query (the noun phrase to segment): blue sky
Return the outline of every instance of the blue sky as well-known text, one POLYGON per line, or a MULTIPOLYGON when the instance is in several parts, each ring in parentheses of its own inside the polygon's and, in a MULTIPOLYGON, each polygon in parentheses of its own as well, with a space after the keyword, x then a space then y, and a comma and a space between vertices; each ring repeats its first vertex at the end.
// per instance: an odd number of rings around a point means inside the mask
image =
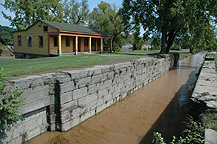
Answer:
MULTIPOLYGON (((97 6, 100 2, 100 0, 88 0, 89 8, 91 12, 93 8, 97 7, 97 6)), ((0 15, 0 25, 4 26, 8 26, 10 25, 9 21, 4 18, 1 12, 0 15)), ((116 3, 117 6, 121 6, 123 0, 102 0, 108 3, 112 4, 116 3)), ((9 11, 6 11, 0 4, 0 11, 3 11, 8 15, 14 16, 14 14, 9 11)), ((0 0, 0 3, 4 3, 4 0, 0 0)), ((78 0, 79 2, 82 0, 78 0)))

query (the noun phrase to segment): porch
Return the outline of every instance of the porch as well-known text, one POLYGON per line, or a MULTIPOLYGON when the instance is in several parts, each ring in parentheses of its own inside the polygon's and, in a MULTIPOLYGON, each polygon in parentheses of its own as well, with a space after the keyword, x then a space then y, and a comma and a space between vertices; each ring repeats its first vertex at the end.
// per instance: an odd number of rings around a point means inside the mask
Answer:
POLYGON ((105 36, 99 35, 101 36, 95 35, 82 35, 63 33, 49 33, 48 38, 48 44, 49 54, 52 55, 56 55, 61 56, 64 52, 64 55, 69 54, 73 54, 77 55, 79 51, 79 53, 90 53, 103 52, 103 40, 104 38, 108 38, 111 39, 111 44, 110 51, 111 53, 112 47, 112 36, 108 37, 109 36, 105 36))

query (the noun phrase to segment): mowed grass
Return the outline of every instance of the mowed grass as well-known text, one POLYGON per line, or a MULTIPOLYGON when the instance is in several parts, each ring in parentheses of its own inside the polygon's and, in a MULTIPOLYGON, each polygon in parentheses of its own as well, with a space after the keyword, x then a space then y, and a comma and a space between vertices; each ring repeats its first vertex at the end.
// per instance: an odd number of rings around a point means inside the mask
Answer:
MULTIPOLYGON (((28 74, 36 73, 46 71, 61 69, 68 68, 74 68, 86 66, 89 66, 106 62, 114 62, 114 61, 130 59, 138 58, 146 56, 156 56, 159 54, 159 50, 148 51, 140 50, 141 51, 125 52, 121 52, 109 54, 86 54, 74 55, 55 57, 40 58, 34 59, 16 59, 12 57, 0 57, 0 68, 3 68, 4 73, 6 77, 23 75, 28 74)), ((189 52, 183 52, 179 51, 181 55, 184 54, 189 54, 189 52)))
POLYGON ((134 55, 129 55, 109 54, 87 54, 85 55, 75 55, 56 57, 52 57, 33 59, 25 59, 5 58, 1 58, 0 56, 0 67, 4 69, 3 70, 5 74, 5 76, 15 76, 28 74, 46 71, 59 69, 68 68, 73 68, 92 65, 106 62, 110 62, 120 60, 131 59, 140 57, 142 56, 134 55))

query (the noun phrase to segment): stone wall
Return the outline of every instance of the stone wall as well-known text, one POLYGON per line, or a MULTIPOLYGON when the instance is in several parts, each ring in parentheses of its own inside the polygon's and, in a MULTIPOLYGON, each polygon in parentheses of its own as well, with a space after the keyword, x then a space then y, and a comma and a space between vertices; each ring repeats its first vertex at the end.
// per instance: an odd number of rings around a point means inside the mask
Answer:
MULTIPOLYGON (((217 107, 217 72, 216 65, 214 61, 205 61, 208 60, 214 60, 208 55, 207 54, 205 60, 201 68, 201 70, 192 95, 192 100, 200 103, 204 103, 208 109, 216 109, 217 107)), ((216 140, 217 135, 217 131, 210 129, 205 129, 205 144, 216 144, 217 142, 217 138, 216 140)))
POLYGON ((201 68, 200 74, 199 76, 193 92, 192 95, 192 99, 195 101, 205 103, 207 107, 212 108, 217 108, 217 74, 216 65, 214 61, 204 61, 204 63, 201 68))
POLYGON ((145 85, 158 78, 170 69, 172 69, 176 62, 177 54, 163 55, 162 58, 142 58, 128 62, 126 62, 108 65, 96 65, 96 66, 78 70, 65 70, 60 72, 40 74, 37 75, 27 76, 20 78, 12 78, 13 87, 15 87, 25 91, 23 97, 27 98, 22 102, 27 105, 21 110, 25 119, 24 121, 18 123, 18 126, 8 130, 8 138, 0 138, 0 143, 21 143, 30 139, 48 130, 51 131, 66 131, 98 113, 132 93, 145 85))

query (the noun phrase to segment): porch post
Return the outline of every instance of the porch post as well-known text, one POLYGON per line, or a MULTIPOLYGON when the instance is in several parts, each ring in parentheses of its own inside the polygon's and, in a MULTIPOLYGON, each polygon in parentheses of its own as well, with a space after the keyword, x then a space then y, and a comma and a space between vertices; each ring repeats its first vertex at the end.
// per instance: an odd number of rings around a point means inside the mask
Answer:
POLYGON ((91 53, 91 37, 89 37, 89 46, 88 53, 91 53))
POLYGON ((103 38, 101 38, 101 48, 100 53, 103 53, 103 38))
POLYGON ((61 46, 61 35, 58 35, 58 56, 61 56, 62 55, 61 46))
POLYGON ((110 53, 112 53, 112 37, 110 43, 111 44, 110 49, 110 53))
POLYGON ((79 54, 78 53, 78 36, 76 36, 75 39, 75 55, 79 54))

